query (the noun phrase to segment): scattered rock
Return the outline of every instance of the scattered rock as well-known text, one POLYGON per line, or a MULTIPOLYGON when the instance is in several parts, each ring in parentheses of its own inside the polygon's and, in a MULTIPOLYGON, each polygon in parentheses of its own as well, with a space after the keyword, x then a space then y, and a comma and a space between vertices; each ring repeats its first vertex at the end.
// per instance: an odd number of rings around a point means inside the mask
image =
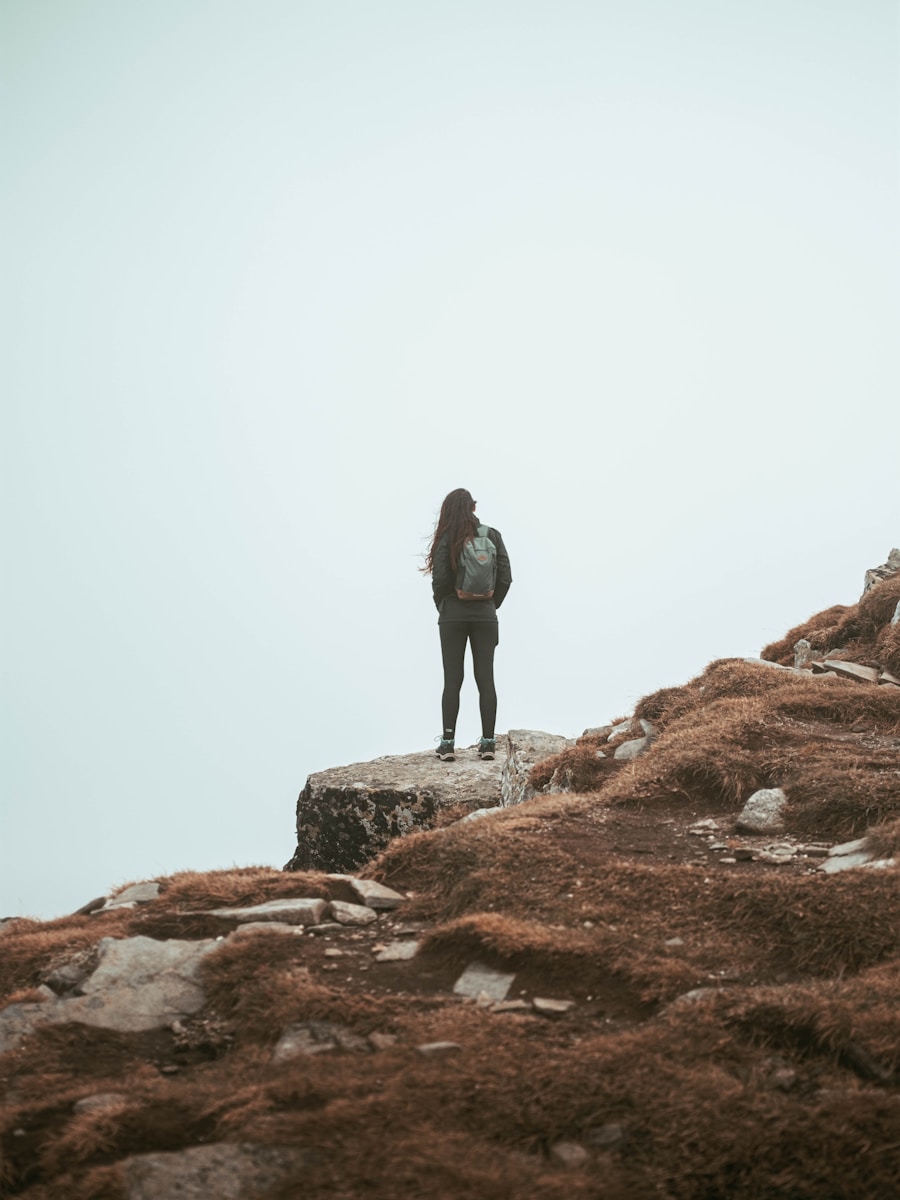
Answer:
POLYGON ((205 998, 199 979, 200 965, 205 956, 218 946, 215 940, 186 941, 173 939, 163 941, 140 936, 126 939, 103 938, 100 942, 98 967, 80 986, 82 996, 74 999, 57 1001, 55 1005, 63 1010, 65 1019, 124 1032, 132 1032, 168 1026, 173 1020, 190 1015, 202 1008, 205 998))
POLYGON ((831 874, 872 864, 874 856, 872 852, 866 848, 867 842, 865 837, 831 847, 828 851, 827 856, 820 865, 819 870, 827 874, 831 874))
POLYGON ((747 656, 741 660, 749 665, 758 666, 784 671, 796 672, 799 674, 808 674, 805 670, 799 668, 778 663, 757 657, 747 656))
POLYGON ((117 1108, 127 1103, 127 1096, 119 1092, 103 1092, 83 1097, 74 1103, 73 1110, 76 1114, 99 1111, 117 1108))
POLYGON ((395 941, 384 947, 376 950, 375 958, 377 962, 395 962, 411 960, 417 953, 421 943, 414 941, 395 941))
POLYGON ((633 718, 627 718, 611 727, 607 738, 608 742, 613 740, 620 735, 631 731, 633 727, 633 718))
POLYGON ((557 1163, 565 1168, 572 1169, 583 1166, 590 1156, 588 1151, 578 1143, 567 1141, 559 1141, 550 1146, 550 1157, 557 1163))
POLYGON ((437 1055, 448 1053, 459 1052, 462 1048, 460 1044, 452 1041, 437 1041, 432 1043, 421 1044, 415 1048, 419 1053, 426 1056, 437 1055))
POLYGON ((812 662, 820 660, 823 656, 821 652, 812 649, 808 640, 804 639, 799 639, 794 646, 794 668, 803 668, 812 662))
POLYGON ((526 1001, 519 999, 515 1000, 509 1000, 499 1001, 493 1004, 491 1008, 492 1012, 498 1014, 533 1012, 531 1005, 526 1001))
POLYGON ((834 659, 825 659, 812 665, 814 673, 830 672, 840 676, 860 682, 879 683, 880 670, 878 669, 851 662, 834 659))
POLYGON ((393 1034, 376 1031, 368 1034, 368 1042, 375 1051, 384 1051, 389 1049, 396 1045, 398 1040, 397 1036, 393 1034))
POLYGON ((455 994, 479 999, 483 997, 497 1001, 504 1001, 516 975, 498 971, 475 961, 467 967, 455 983, 453 990, 455 994))
POLYGON ((719 827, 718 822, 712 818, 705 818, 695 822, 688 828, 688 833, 695 836, 719 832, 719 827))
POLYGON ((266 935, 275 934, 296 936, 305 927, 278 921, 250 921, 240 925, 228 935, 230 939, 239 938, 259 933, 266 935))
POLYGON ((15 1047, 22 1038, 44 1024, 78 1023, 125 1032, 133 1032, 169 1026, 172 1021, 198 1011, 206 1001, 199 979, 199 969, 202 959, 219 944, 215 940, 187 941, 176 940, 160 941, 140 936, 126 939, 101 938, 98 947, 97 967, 79 985, 81 996, 11 1005, 0 1012, 0 1054, 15 1047))
POLYGON ((272 1061, 278 1063, 287 1061, 302 1056, 312 1056, 339 1049, 358 1052, 367 1051, 370 1047, 367 1040, 339 1024, 327 1021, 311 1020, 290 1026, 282 1034, 272 1053, 272 1061))
POLYGON ((330 879, 339 878, 346 880, 366 906, 377 911, 392 911, 407 901, 404 895, 374 880, 342 876, 329 876, 330 879))
POLYGON ((609 1122, 597 1128, 586 1131, 585 1140, 592 1148, 606 1150, 618 1149, 624 1144, 626 1137, 625 1125, 613 1122, 609 1122))
POLYGON ((848 842, 832 846, 827 852, 829 857, 837 857, 857 854, 864 851, 866 846, 867 838, 860 838, 848 842))
POLYGON ((349 926, 364 926, 377 921, 377 912, 372 908, 365 905, 358 905, 347 902, 337 901, 331 901, 330 906, 331 914, 339 924, 349 926))
POLYGON ((548 1017, 558 1017, 563 1015, 570 1011, 575 1005, 575 1001, 536 997, 532 999, 532 1006, 535 1012, 548 1017))
POLYGON ((249 922, 272 921, 292 925, 314 925, 320 923, 328 908, 328 902, 319 898, 285 898, 247 907, 211 909, 211 915, 241 923, 249 922))
POLYGON ((638 757, 648 749, 651 739, 646 736, 640 738, 630 740, 620 744, 614 751, 614 759, 622 761, 630 761, 638 757))
POLYGON ((737 829, 751 833, 767 833, 780 831, 784 826, 784 810, 788 800, 782 788, 759 789, 749 797, 737 819, 737 829))

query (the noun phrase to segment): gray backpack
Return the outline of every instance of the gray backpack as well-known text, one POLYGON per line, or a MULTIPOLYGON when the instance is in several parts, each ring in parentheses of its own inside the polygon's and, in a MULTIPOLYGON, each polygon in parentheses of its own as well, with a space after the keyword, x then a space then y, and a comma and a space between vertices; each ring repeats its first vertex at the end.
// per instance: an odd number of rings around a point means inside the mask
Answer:
POLYGON ((492 598, 496 581, 497 565, 497 552, 495 544, 489 538, 489 527, 479 524, 475 536, 465 543, 460 555, 457 571, 456 584, 456 593, 460 600, 479 600, 492 598))

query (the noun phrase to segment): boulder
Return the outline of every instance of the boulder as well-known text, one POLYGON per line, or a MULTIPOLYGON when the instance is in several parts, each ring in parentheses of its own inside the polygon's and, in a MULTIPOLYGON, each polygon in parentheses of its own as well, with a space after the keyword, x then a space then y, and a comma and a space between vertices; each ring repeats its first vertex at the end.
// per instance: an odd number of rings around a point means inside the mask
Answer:
POLYGON ((572 744, 571 740, 544 733, 518 730, 497 738, 497 757, 493 760, 479 760, 475 747, 458 749, 455 762, 440 762, 432 751, 382 757, 369 762, 333 768, 310 775, 298 799, 296 810, 297 847, 285 870, 353 871, 383 849, 395 837, 433 827, 440 811, 456 807, 468 812, 517 803, 530 796, 528 775, 534 763, 572 744))
POLYGON ((787 801, 785 793, 781 788, 759 789, 752 794, 745 804, 737 819, 737 829, 751 833, 761 833, 780 832, 784 827, 784 811, 787 801))

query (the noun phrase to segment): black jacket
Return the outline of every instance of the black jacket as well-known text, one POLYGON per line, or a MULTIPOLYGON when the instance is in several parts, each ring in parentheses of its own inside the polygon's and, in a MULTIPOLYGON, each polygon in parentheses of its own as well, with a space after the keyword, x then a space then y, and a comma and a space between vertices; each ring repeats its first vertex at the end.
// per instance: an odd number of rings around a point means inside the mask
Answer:
POLYGON ((488 536, 497 548, 497 574, 493 598, 489 600, 460 600, 456 594, 456 574, 451 567, 448 537, 444 536, 435 549, 432 577, 432 586, 434 601, 439 613, 439 624, 448 621, 497 620, 496 610, 501 606, 512 582, 510 562, 502 537, 496 529, 488 527, 488 536))

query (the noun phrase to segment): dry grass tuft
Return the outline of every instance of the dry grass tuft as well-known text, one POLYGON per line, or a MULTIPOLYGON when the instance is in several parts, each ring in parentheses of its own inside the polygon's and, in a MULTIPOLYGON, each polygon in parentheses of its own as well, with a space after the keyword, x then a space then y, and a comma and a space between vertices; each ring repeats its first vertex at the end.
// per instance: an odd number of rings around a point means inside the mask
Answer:
POLYGON ((2 955, 0 959, 0 994, 39 986, 46 972, 67 963, 80 953, 93 947, 101 937, 122 934, 132 916, 128 910, 106 914, 101 918, 73 916, 37 925, 30 922, 24 922, 5 927, 2 934, 2 955))
POLYGON ((867 665, 882 665, 892 669, 883 656, 884 651, 879 644, 881 631, 888 626, 900 597, 900 572, 877 584, 864 594, 858 603, 848 607, 836 606, 818 614, 802 625, 794 628, 781 640, 771 644, 762 651, 762 658, 788 665, 793 665, 793 645, 802 638, 809 641, 811 648, 829 656, 845 657, 867 665))
MULTIPOLYGON (((0 1121, 0 1194, 31 1200, 125 1200, 121 1161, 129 1155, 225 1141, 305 1147, 309 1161, 267 1200, 433 1198, 667 1200, 822 1200, 893 1196, 900 1167, 900 872, 886 868, 813 875, 801 859, 786 868, 697 856, 689 825, 704 811, 715 815, 721 831, 758 786, 785 787, 790 832, 839 840, 866 832, 869 846, 887 856, 900 845, 900 689, 791 672, 731 659, 712 663, 696 680, 646 696, 636 710, 659 730, 647 754, 623 765, 595 755, 616 745, 590 736, 534 770, 534 783, 578 788, 575 793, 546 795, 489 817, 395 840, 365 871, 415 895, 402 911, 367 929, 331 932, 343 950, 328 958, 326 938, 274 931, 225 939, 202 963, 207 1008, 179 1029, 126 1034, 76 1025, 42 1026, 0 1060, 0 1079, 10 1091, 0 1121), (500 1013, 451 994, 457 972, 475 960, 513 973, 512 996, 571 998, 575 1006, 555 1022, 527 1007, 500 1013), (319 1019, 356 1034, 328 1052, 273 1062, 272 1046, 288 1025, 319 1019), (426 923, 418 954, 406 963, 380 963, 369 951, 416 919, 426 923), (565 1170, 553 1157, 559 1141, 579 1143, 587 1154, 578 1170, 565 1170), (124 1097, 116 1106, 76 1115, 76 1100, 108 1090, 124 1097), (427 1057, 416 1048, 434 1040, 456 1043, 453 1055, 427 1057)), ((206 910, 331 891, 326 877, 254 869, 182 874, 164 881, 160 898, 134 911, 3 926, 3 997, 27 1001, 50 968, 86 956, 101 936, 206 937, 220 928, 206 910)), ((900 667, 900 627, 888 625, 900 591, 900 576, 872 588, 859 604, 821 613, 766 651, 789 662, 800 635, 846 657, 900 667)))
POLYGON ((170 877, 161 900, 166 908, 193 909, 248 906, 286 897, 328 897, 328 886, 324 876, 311 873, 279 871, 269 867, 248 867, 221 871, 199 872, 181 872, 170 877))

